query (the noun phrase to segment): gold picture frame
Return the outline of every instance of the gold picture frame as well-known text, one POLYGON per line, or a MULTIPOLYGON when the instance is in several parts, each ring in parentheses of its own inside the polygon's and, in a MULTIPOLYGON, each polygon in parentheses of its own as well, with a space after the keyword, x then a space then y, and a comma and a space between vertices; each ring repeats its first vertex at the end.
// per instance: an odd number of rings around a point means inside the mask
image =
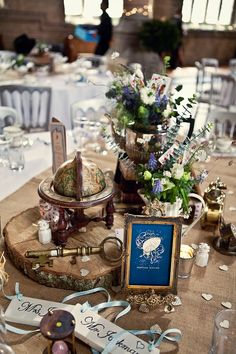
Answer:
POLYGON ((146 291, 151 289, 161 293, 168 293, 177 294, 177 288, 178 267, 180 250, 181 236, 181 218, 144 216, 140 216, 125 214, 125 243, 126 255, 124 263, 123 276, 123 285, 126 290, 131 291, 146 291))

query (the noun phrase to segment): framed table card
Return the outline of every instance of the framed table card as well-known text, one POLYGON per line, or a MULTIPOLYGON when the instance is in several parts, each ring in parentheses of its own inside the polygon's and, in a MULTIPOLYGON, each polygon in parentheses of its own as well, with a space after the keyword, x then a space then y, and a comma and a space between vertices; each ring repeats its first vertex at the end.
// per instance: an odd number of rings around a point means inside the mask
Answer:
POLYGON ((54 174, 58 168, 67 160, 66 139, 66 132, 64 124, 55 118, 52 118, 50 125, 51 136, 52 148, 53 163, 52 170, 54 174))
POLYGON ((126 214, 125 219, 125 232, 126 258, 124 266, 124 287, 128 290, 146 291, 149 289, 153 289, 157 292, 177 294, 177 275, 181 236, 181 218, 177 218, 137 216, 126 214))

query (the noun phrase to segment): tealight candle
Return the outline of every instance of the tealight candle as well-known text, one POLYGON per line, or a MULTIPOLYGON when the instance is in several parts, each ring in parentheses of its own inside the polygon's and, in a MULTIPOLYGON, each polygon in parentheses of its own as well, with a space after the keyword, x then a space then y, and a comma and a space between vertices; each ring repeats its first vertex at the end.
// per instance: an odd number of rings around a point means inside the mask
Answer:
POLYGON ((191 246, 183 244, 181 245, 180 254, 180 258, 187 259, 192 258, 194 255, 194 250, 191 246))

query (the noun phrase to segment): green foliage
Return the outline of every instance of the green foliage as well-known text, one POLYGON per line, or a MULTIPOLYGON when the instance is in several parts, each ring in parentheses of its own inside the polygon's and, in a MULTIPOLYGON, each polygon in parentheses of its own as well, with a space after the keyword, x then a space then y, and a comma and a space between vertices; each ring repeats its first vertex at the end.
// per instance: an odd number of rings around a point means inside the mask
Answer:
POLYGON ((176 49, 179 45, 181 39, 181 35, 179 30, 177 26, 169 20, 165 21, 157 20, 149 20, 144 23, 140 32, 139 37, 144 47, 157 53, 160 55, 165 52, 170 52, 176 49))

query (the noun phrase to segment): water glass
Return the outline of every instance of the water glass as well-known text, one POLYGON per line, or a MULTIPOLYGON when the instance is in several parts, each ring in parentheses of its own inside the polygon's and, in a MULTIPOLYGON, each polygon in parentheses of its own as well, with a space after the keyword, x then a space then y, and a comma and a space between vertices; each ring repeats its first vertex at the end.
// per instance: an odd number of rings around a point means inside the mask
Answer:
POLYGON ((23 140, 21 137, 17 137, 12 139, 8 150, 9 168, 14 171, 20 171, 24 169, 24 163, 25 163, 23 147, 23 140))
POLYGON ((8 166, 8 155, 9 143, 10 141, 3 138, 0 138, 0 167, 3 166, 8 166))
POLYGON ((181 247, 179 263, 179 267, 178 276, 180 278, 188 278, 190 277, 193 265, 194 264, 196 255, 194 250, 191 246, 182 244, 181 247))
POLYGON ((74 118, 74 126, 73 133, 74 141, 77 146, 77 149, 81 151, 81 152, 85 151, 85 146, 89 139, 89 120, 84 116, 74 118))
POLYGON ((218 312, 215 317, 211 347, 209 354, 236 354, 236 310, 229 309, 225 309, 218 312))

